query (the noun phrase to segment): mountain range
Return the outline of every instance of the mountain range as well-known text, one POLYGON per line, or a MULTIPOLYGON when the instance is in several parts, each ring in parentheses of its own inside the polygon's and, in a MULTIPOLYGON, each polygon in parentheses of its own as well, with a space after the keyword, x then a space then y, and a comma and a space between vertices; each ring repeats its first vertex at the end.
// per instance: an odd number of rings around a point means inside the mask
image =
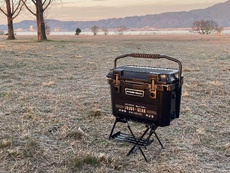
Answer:
MULTIPOLYGON (((136 16, 121 18, 114 18, 95 21, 70 21, 48 20, 46 21, 48 25, 51 29, 57 28, 61 31, 74 31, 78 28, 83 29, 91 28, 93 26, 112 28, 116 28, 123 25, 127 28, 153 28, 157 29, 174 28, 190 28, 193 22, 199 20, 205 19, 206 20, 213 20, 219 24, 219 26, 226 27, 230 27, 230 0, 223 3, 219 3, 210 7, 203 9, 199 9, 188 11, 172 12, 168 12, 157 14, 150 14, 143 16, 136 16)), ((15 23, 14 26, 15 29, 20 28, 23 30, 28 30, 31 25, 36 29, 36 21, 30 20, 25 20, 18 23, 15 23)), ((0 25, 0 30, 7 30, 7 25, 0 25)))

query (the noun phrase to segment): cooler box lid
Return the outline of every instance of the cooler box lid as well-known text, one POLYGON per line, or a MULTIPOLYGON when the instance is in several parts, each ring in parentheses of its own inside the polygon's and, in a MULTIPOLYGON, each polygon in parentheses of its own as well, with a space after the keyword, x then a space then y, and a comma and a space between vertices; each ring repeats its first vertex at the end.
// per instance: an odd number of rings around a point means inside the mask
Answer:
POLYGON ((108 78, 115 79, 116 74, 118 74, 118 79, 121 80, 129 80, 145 82, 151 82, 151 81, 153 77, 158 80, 156 81, 155 82, 162 84, 169 84, 178 81, 178 72, 180 72, 176 69, 168 68, 148 67, 138 66, 129 65, 125 65, 127 66, 122 66, 111 69, 107 76, 108 78))

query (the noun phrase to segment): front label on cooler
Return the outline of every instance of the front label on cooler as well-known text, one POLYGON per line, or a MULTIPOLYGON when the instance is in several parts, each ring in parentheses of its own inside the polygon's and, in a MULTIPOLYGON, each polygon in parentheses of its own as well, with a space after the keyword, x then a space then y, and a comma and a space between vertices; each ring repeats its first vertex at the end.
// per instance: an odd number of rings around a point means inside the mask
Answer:
POLYGON ((139 97, 144 97, 144 90, 139 90, 135 89, 125 88, 125 94, 128 95, 139 97))
POLYGON ((116 111, 117 111, 122 114, 126 114, 138 116, 145 118, 149 118, 153 119, 156 118, 157 113, 157 109, 156 106, 151 105, 147 105, 132 103, 129 102, 129 103, 122 101, 117 101, 119 102, 115 103, 115 107, 116 111))

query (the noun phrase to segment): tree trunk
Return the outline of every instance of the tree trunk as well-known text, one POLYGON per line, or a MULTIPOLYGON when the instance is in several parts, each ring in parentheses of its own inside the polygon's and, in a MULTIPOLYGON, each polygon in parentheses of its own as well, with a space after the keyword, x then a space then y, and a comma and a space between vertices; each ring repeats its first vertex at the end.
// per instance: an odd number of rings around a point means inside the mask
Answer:
POLYGON ((10 40, 14 40, 15 38, 13 26, 13 21, 12 17, 11 6, 10 1, 6 3, 7 12, 7 16, 8 28, 8 38, 6 39, 10 40))
POLYGON ((14 32, 13 25, 12 17, 7 17, 8 25, 8 38, 6 39, 10 40, 14 40, 15 38, 14 32))
POLYGON ((43 5, 42 4, 42 0, 37 0, 36 10, 37 10, 36 16, 37 20, 37 31, 38 41, 42 41, 47 40, 45 29, 45 25, 43 13, 44 13, 43 5))

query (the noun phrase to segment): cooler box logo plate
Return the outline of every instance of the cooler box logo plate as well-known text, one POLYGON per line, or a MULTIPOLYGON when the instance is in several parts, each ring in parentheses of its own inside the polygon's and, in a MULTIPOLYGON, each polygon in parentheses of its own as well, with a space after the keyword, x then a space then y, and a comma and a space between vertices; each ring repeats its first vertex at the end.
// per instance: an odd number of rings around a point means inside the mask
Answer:
POLYGON ((125 88, 125 94, 127 95, 139 97, 144 97, 144 90, 137 90, 135 89, 125 88))

